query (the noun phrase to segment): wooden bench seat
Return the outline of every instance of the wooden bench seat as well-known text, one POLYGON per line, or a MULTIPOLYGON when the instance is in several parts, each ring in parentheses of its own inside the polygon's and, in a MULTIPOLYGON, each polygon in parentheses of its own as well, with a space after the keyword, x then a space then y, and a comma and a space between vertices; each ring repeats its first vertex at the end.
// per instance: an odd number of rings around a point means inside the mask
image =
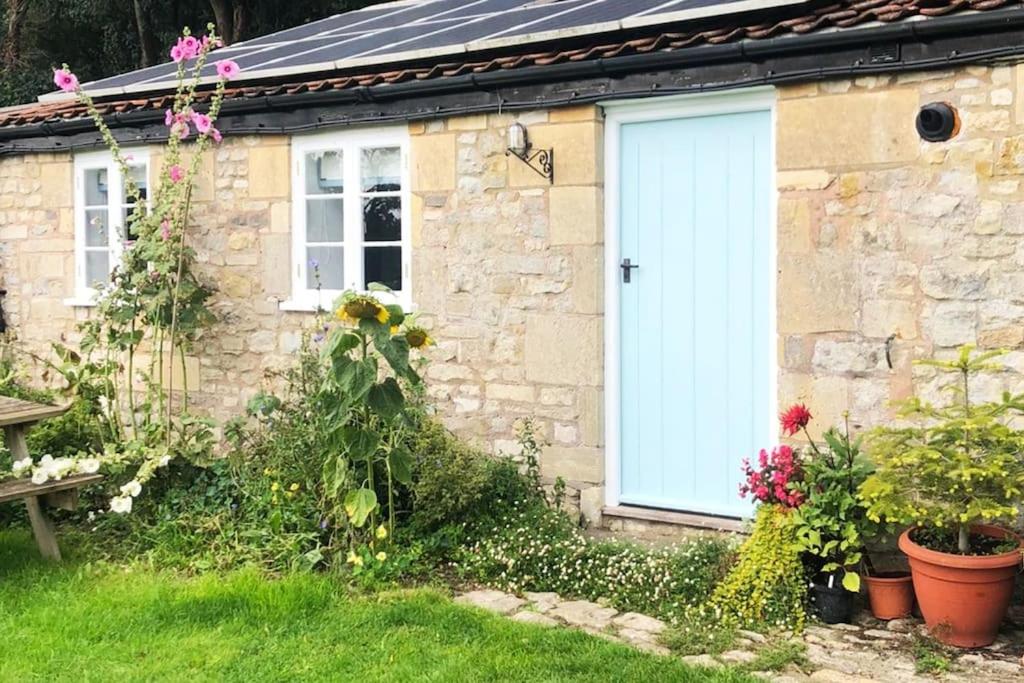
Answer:
MULTIPOLYGON (((52 522, 45 512, 45 508, 52 507, 71 510, 77 506, 80 488, 99 482, 103 477, 98 474, 79 474, 37 485, 26 478, 0 483, 0 503, 19 500, 25 500, 34 536, 41 553, 46 558, 59 561, 61 557, 52 522)), ((67 410, 67 406, 50 406, 7 397, 0 397, 0 425, 3 429, 6 443, 15 461, 29 457, 26 438, 26 432, 31 425, 41 420, 61 415, 67 410)))
POLYGON ((77 509, 80 488, 102 481, 103 477, 98 474, 79 474, 66 477, 58 481, 50 481, 40 485, 33 484, 29 479, 21 479, 0 483, 0 503, 24 500, 27 507, 32 530, 41 554, 48 559, 60 561, 61 556, 52 522, 46 512, 46 508, 56 508, 68 510, 77 509))

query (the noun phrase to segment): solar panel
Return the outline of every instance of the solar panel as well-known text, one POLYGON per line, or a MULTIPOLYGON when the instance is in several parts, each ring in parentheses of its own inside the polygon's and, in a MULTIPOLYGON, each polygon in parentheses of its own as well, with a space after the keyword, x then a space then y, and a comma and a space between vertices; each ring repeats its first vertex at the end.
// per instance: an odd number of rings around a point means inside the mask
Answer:
MULTIPOLYGON (((399 0, 345 13, 234 45, 216 53, 210 60, 231 58, 243 68, 243 80, 292 75, 299 77, 334 70, 413 59, 442 59, 469 52, 554 40, 564 37, 649 27, 717 15, 724 15, 805 3, 809 0, 399 0)), ((85 84, 88 92, 105 94, 163 89, 175 78, 175 64, 164 64, 85 84)), ((42 96, 41 100, 62 99, 67 96, 58 93, 42 96)), ((203 77, 215 77, 213 65, 204 69, 203 77)))

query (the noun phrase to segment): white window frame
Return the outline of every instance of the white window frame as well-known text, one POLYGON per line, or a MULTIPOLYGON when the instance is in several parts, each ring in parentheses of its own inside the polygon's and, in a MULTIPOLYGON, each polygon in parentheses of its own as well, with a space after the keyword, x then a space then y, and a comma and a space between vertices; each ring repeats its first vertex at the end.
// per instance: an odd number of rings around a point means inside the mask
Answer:
POLYGON ((328 308, 344 290, 315 289, 307 287, 308 265, 306 254, 306 153, 332 151, 341 151, 344 179, 344 191, 330 196, 343 199, 344 288, 360 291, 364 276, 363 250, 366 245, 401 246, 402 291, 373 293, 387 303, 397 303, 406 308, 412 308, 411 251, 411 197, 409 163, 409 134, 405 126, 354 129, 292 137, 291 149, 292 176, 291 249, 292 290, 290 299, 281 303, 281 310, 300 311, 314 311, 328 308), (401 189, 395 194, 401 198, 401 240, 396 242, 364 242, 363 235, 361 168, 361 149, 398 147, 401 155, 401 189))
MULTIPOLYGON (((126 204, 122 172, 110 151, 98 151, 75 154, 74 159, 74 295, 64 301, 66 305, 87 307, 96 305, 99 291, 86 282, 86 252, 96 247, 86 247, 86 229, 85 172, 92 170, 104 169, 107 173, 107 224, 110 230, 108 241, 109 266, 112 271, 119 263, 126 247, 124 237, 121 213, 126 204)), ((147 149, 122 149, 124 157, 130 157, 129 166, 145 166, 148 192, 147 206, 151 206, 153 188, 151 159, 147 149)))

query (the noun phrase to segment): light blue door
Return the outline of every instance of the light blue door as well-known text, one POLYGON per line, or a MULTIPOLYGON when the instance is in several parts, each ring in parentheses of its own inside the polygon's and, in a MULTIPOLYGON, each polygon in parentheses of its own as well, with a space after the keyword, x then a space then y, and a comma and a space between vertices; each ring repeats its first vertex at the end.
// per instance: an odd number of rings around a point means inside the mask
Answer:
POLYGON ((767 445, 771 430, 770 372, 773 367, 770 319, 772 315, 770 213, 773 181, 770 154, 771 118, 768 110, 622 124, 620 142, 620 257, 636 267, 619 269, 621 323, 621 461, 621 503, 730 516, 747 516, 752 506, 738 496, 741 461, 767 445))

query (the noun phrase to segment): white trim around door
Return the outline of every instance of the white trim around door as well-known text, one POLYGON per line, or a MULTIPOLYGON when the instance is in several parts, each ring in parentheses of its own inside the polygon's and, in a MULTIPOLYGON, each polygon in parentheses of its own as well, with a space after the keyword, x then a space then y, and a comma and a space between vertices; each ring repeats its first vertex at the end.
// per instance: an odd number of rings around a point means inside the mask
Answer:
POLYGON ((604 227, 605 261, 604 377, 605 389, 604 409, 605 457, 605 505, 611 507, 620 506, 621 482, 621 391, 620 332, 621 318, 619 289, 620 271, 620 254, 619 193, 621 185, 620 168, 620 143, 623 124, 757 111, 769 111, 771 119, 771 152, 772 186, 769 192, 770 265, 769 299, 771 308, 768 340, 770 359, 769 396, 764 397, 769 403, 770 424, 767 428, 772 440, 778 440, 778 427, 775 417, 778 413, 777 320, 777 184, 775 180, 776 168, 776 90, 770 86, 709 94, 658 97, 627 101, 602 103, 605 119, 604 133, 605 185, 604 227))

